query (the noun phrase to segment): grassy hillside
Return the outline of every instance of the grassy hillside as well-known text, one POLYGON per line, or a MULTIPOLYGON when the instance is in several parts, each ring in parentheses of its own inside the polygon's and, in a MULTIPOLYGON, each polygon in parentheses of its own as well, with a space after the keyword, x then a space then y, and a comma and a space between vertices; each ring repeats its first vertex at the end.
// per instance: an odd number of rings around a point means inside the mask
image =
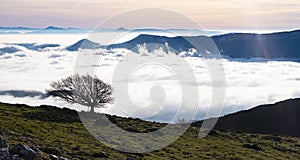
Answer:
MULTIPOLYGON (((273 134, 288 135, 293 136, 300 137, 300 99, 292 99, 284 101, 273 104, 263 105, 247 110, 235 113, 219 118, 217 123, 215 127, 217 129, 222 129, 234 131, 239 131, 249 133, 256 133, 273 134)), ((198 122, 193 125, 196 126, 201 126, 202 122, 198 122)))
MULTIPOLYGON (((105 146, 93 138, 84 127, 75 111, 48 106, 43 106, 34 108, 24 105, 20 105, 0 104, 0 133, 6 140, 10 146, 20 143, 29 145, 29 146, 38 150, 39 156, 44 159, 49 159, 49 154, 61 156, 71 159, 299 159, 300 155, 300 138, 289 137, 268 135, 233 133, 224 131, 214 131, 208 136, 202 139, 197 138, 199 128, 195 127, 190 127, 184 135, 174 143, 163 149, 149 153, 137 154, 133 154, 123 153, 105 146)), ((147 122, 136 119, 128 118, 124 118, 113 116, 108 116, 112 121, 124 129, 137 132, 147 132, 164 126, 166 124, 147 122)))

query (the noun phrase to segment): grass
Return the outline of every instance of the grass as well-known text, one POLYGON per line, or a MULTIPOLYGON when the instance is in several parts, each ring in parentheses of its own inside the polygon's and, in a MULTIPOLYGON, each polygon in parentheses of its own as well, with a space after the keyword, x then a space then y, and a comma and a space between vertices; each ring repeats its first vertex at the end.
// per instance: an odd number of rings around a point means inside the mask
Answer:
MULTIPOLYGON (((77 112, 67 109, 61 109, 49 106, 33 107, 22 105, 0 104, 0 133, 7 141, 11 146, 19 143, 26 144, 39 150, 39 156, 43 159, 49 159, 49 154, 53 154, 71 159, 125 159, 129 158, 136 159, 285 159, 300 159, 300 138, 284 136, 237 133, 222 131, 216 131, 204 138, 200 139, 197 136, 200 128, 195 127, 190 127, 185 134, 180 137, 177 141, 162 149, 148 153, 136 154, 125 153, 110 148, 99 142, 92 136, 88 132, 78 117, 77 112)), ((108 116, 111 121, 125 130, 137 132, 146 132, 153 131, 165 126, 166 124, 147 122, 138 119, 128 118, 123 118, 115 116, 108 116)))

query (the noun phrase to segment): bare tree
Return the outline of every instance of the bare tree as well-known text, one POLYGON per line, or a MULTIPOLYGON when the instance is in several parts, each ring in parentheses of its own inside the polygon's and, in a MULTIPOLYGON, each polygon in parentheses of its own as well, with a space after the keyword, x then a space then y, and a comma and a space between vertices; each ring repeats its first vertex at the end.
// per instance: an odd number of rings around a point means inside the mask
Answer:
POLYGON ((105 103, 111 103, 113 102, 112 93, 112 86, 104 82, 97 77, 96 76, 84 75, 75 74, 75 75, 70 76, 61 80, 54 82, 50 84, 52 88, 53 89, 47 90, 47 94, 58 97, 65 101, 69 103, 76 103, 90 107, 91 107, 90 112, 94 112, 94 111, 96 107, 100 108, 104 108, 105 103))

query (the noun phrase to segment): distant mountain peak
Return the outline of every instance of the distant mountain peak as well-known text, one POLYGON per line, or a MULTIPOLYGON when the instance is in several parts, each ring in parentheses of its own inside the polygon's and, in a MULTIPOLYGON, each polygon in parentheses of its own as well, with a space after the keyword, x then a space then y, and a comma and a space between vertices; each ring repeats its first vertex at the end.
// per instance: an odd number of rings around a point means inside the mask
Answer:
POLYGON ((52 26, 48 26, 48 27, 44 29, 46 30, 66 30, 64 28, 52 26))
POLYGON ((80 44, 84 43, 95 44, 99 45, 99 43, 95 43, 95 42, 88 40, 90 39, 85 38, 81 40, 76 43, 82 43, 80 44))
POLYGON ((98 43, 93 42, 85 38, 66 48, 69 51, 78 51, 80 49, 92 49, 96 48, 100 46, 100 44, 98 43))
POLYGON ((123 27, 120 27, 115 30, 117 31, 127 31, 127 29, 123 27))

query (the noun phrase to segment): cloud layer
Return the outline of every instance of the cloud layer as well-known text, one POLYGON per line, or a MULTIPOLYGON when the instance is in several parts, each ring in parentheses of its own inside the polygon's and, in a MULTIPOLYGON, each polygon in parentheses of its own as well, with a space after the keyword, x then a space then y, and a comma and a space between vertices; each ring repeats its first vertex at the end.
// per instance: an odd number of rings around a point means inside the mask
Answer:
MULTIPOLYGON (((208 59, 192 57, 183 58, 190 66, 197 80, 196 82, 184 78, 186 86, 182 86, 179 77, 188 77, 183 69, 181 73, 175 73, 171 70, 182 65, 177 61, 169 61, 164 65, 152 63, 147 63, 147 65, 139 66, 133 71, 129 82, 121 78, 116 81, 128 86, 128 93, 134 106, 127 104, 113 104, 105 109, 99 109, 98 111, 125 116, 141 117, 146 119, 158 121, 171 121, 176 113, 180 110, 182 118, 191 119, 190 111, 198 110, 195 119, 202 119, 210 106, 212 99, 212 84, 210 75, 213 71, 207 67, 208 59), (182 93, 181 87, 193 87, 198 88, 198 106, 191 106, 185 102, 181 102, 182 93), (160 105, 160 98, 164 96, 164 106, 160 105)), ((60 107, 69 107, 80 110, 88 108, 80 106, 67 104, 52 97, 42 97, 40 92, 45 92, 51 82, 67 76, 74 73, 75 64, 78 54, 85 55, 86 59, 80 69, 90 70, 91 68, 100 78, 109 83, 113 82, 114 73, 117 64, 119 64, 125 56, 132 53, 124 49, 112 50, 108 51, 99 49, 91 51, 70 52, 57 48, 51 49, 47 48, 39 51, 29 50, 23 50, 12 53, 0 55, 0 101, 12 103, 25 103, 31 105, 39 105, 43 104, 56 105, 60 107), (94 64, 96 58, 98 63, 94 64)), ((286 99, 300 97, 300 63, 287 61, 248 60, 244 62, 242 59, 236 60, 220 59, 222 60, 213 60, 223 65, 225 76, 225 93, 224 104, 222 115, 253 107, 261 104, 272 103, 286 99)), ((166 54, 160 50, 155 53, 133 54, 133 58, 130 59, 128 63, 133 64, 140 64, 142 58, 147 56, 147 60, 158 58, 168 58, 166 54)))

